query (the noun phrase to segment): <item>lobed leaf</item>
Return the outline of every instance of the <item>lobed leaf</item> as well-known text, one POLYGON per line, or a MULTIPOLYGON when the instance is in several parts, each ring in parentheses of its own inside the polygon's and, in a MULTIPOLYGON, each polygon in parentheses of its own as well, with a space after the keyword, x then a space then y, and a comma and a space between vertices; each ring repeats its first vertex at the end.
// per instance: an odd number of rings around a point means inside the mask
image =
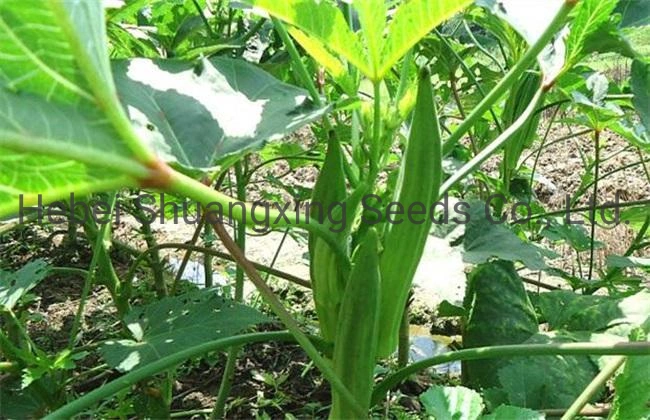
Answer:
POLYGON ((617 0, 583 0, 578 3, 576 10, 576 15, 571 24, 571 28, 570 33, 567 39, 567 47, 569 52, 567 62, 570 65, 576 64, 582 57, 585 42, 591 34, 598 30, 600 26, 606 23, 616 7, 617 0))
POLYGON ((111 340, 104 343, 101 348, 101 354, 109 365, 123 372, 138 368, 159 359, 211 340, 232 336, 244 329, 267 320, 265 316, 253 309, 218 296, 214 289, 204 289, 179 296, 166 298, 143 307, 133 309, 125 318, 124 322, 133 335, 133 339, 125 340, 111 340))
POLYGON ((388 28, 388 35, 382 50, 382 61, 379 67, 374 70, 374 80, 382 79, 387 73, 407 52, 411 48, 436 27, 471 4, 473 0, 409 0, 404 2, 398 7, 388 28))
POLYGON ((367 75, 371 74, 363 48, 358 39, 348 26, 342 13, 331 1, 327 0, 316 1, 312 0, 246 0, 242 2, 263 10, 269 14, 298 28, 317 39, 325 46, 354 65, 363 73, 367 75))
MULTIPOLYGON (((623 371, 615 380, 614 385, 616 393, 612 406, 612 411, 609 420, 641 419, 650 419, 650 356, 633 356, 627 358, 623 371)), ((642 341, 647 340, 647 333, 642 331, 637 331, 630 337, 635 341, 642 341)))

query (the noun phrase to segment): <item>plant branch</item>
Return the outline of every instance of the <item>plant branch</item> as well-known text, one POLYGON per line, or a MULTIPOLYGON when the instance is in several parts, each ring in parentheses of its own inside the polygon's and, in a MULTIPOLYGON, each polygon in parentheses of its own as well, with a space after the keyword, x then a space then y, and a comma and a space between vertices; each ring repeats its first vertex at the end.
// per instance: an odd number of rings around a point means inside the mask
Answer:
POLYGON ((373 405, 382 400, 387 392, 413 374, 417 372, 433 366, 456 361, 489 359, 507 357, 562 355, 624 355, 629 356, 640 355, 645 356, 650 355, 650 342, 622 342, 610 344, 604 344, 588 342, 577 342, 575 343, 531 344, 524 344, 471 348, 443 354, 414 363, 388 376, 377 385, 373 393, 373 405))
POLYGON ((298 324, 270 288, 263 280, 255 268, 247 259, 241 250, 232 239, 226 230, 223 224, 211 221, 208 215, 208 220, 226 248, 242 267, 250 280, 255 286, 277 316, 294 336, 296 340, 336 391, 339 393, 354 410, 358 416, 363 417, 367 415, 365 411, 348 390, 334 371, 330 362, 326 360, 319 354, 317 349, 301 329, 298 324))
POLYGON ((242 203, 226 195, 196 181, 174 170, 170 175, 169 191, 191 198, 199 202, 209 210, 212 205, 216 204, 220 205, 220 211, 213 210, 208 213, 214 217, 218 214, 243 223, 248 226, 255 226, 265 221, 265 228, 280 228, 293 227, 302 228, 316 235, 325 241, 337 255, 340 263, 349 268, 350 263, 349 258, 344 248, 334 233, 330 231, 326 224, 320 224, 317 220, 310 218, 308 214, 303 214, 287 210, 280 212, 274 209, 266 210, 260 206, 254 206, 250 203, 242 203), (224 215, 220 214, 223 209, 224 215))
POLYGON ((544 87, 540 87, 528 106, 515 122, 510 126, 491 143, 444 182, 440 189, 440 195, 443 195, 451 189, 455 184, 463 179, 478 168, 483 162, 489 158, 500 148, 508 142, 513 135, 525 124, 532 114, 536 107, 544 91, 544 87))
MULTIPOLYGON (((237 345, 265 342, 278 341, 292 342, 296 339, 289 333, 285 331, 278 332, 267 332, 244 334, 208 342, 189 348, 159 359, 140 368, 134 370, 94 390, 67 404, 46 416, 46 420, 55 420, 65 418, 71 418, 97 403, 112 396, 122 390, 130 387, 143 380, 156 374, 167 370, 191 358, 198 357, 210 352, 222 350, 237 345)), ((317 346, 325 350, 329 347, 319 337, 310 337, 317 346)))
POLYGON ((502 97, 505 93, 528 68, 551 40, 556 33, 564 23, 567 16, 574 6, 576 2, 566 0, 553 20, 544 32, 517 63, 504 77, 483 99, 453 133, 444 144, 443 149, 443 155, 448 155, 462 137, 484 114, 496 101, 502 97))

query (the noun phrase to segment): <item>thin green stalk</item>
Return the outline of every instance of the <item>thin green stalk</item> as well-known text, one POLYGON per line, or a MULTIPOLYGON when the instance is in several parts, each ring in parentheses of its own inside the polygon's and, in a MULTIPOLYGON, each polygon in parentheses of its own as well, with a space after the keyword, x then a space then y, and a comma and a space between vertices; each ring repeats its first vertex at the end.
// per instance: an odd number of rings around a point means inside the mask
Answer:
POLYGON ((505 71, 504 67, 500 64, 497 58, 493 55, 476 39, 467 22, 464 18, 463 21, 464 29, 472 41, 481 52, 497 65, 497 66, 503 74, 505 71))
POLYGON ((554 108, 553 113, 546 129, 540 145, 537 151, 531 172, 529 184, 532 187, 534 183, 534 180, 538 163, 547 140, 554 122, 560 109, 560 105, 554 108))
MULTIPOLYGON (((183 275, 190 260, 193 249, 186 249, 185 253, 175 276, 173 284, 171 290, 171 296, 175 295, 183 275)), ((206 225, 204 215, 202 215, 201 219, 188 245, 196 245, 201 234, 201 233, 206 225)), ((132 281, 132 277, 127 274, 127 281, 130 282, 132 281)), ((137 268, 137 264, 135 267, 133 265, 131 268, 137 268)), ((130 268, 129 273, 132 270, 130 268)))
POLYGON ((503 96, 506 92, 524 72, 542 51, 561 27, 564 23, 566 18, 577 2, 573 0, 566 0, 553 20, 544 32, 510 71, 504 77, 483 99, 447 140, 444 144, 443 154, 448 155, 458 142, 495 102, 503 96))
MULTIPOLYGON (((287 237, 289 236, 289 231, 291 231, 287 228, 283 233, 282 237, 278 246, 270 263, 269 262, 269 267, 272 268, 274 267, 278 259, 287 237)), ((267 272, 266 273, 265 281, 267 281, 268 282, 271 275, 271 273, 267 272)))
MULTIPOLYGON (((103 400, 109 398, 122 390, 127 389, 141 381, 159 373, 167 370, 189 359, 201 356, 210 352, 219 351, 236 345, 240 345, 264 342, 282 341, 291 342, 296 340, 289 332, 282 331, 278 332, 266 332, 246 334, 211 341, 189 348, 159 359, 140 368, 134 370, 108 383, 101 386, 56 410, 44 418, 48 420, 71 418, 103 400)), ((327 345, 322 342, 318 337, 309 337, 322 349, 327 349, 327 345)))
POLYGON ((153 273, 154 281, 154 286, 158 298, 162 298, 168 295, 167 287, 166 287, 162 261, 159 253, 156 247, 157 243, 150 224, 141 210, 137 206, 135 210, 141 221, 141 231, 148 249, 155 249, 149 253, 150 259, 150 266, 153 273))
POLYGON ((292 60, 292 67, 301 81, 303 85, 308 91, 312 99, 317 106, 322 106, 322 102, 319 94, 301 58, 283 23, 276 18, 272 17, 271 19, 277 32, 284 44, 292 60))
POLYGON ((600 172, 600 130, 596 129, 593 137, 595 144, 594 178, 593 189, 593 194, 592 198, 593 202, 593 209, 590 215, 590 221, 591 225, 590 230, 590 254, 588 274, 588 281, 592 281, 593 274, 595 251, 596 214, 596 206, 598 194, 598 187, 600 172))
MULTIPOLYGON (((553 211, 537 214, 530 216, 530 220, 534 220, 547 217, 564 216, 568 213, 574 213, 590 211, 594 208, 592 205, 587 207, 583 207, 570 209, 566 209, 553 211)), ((613 204, 605 204, 594 207, 598 210, 604 210, 614 208, 620 209, 641 206, 646 206, 650 205, 650 199, 645 199, 643 200, 637 200, 620 203, 617 206, 613 204)))
POLYGON ((478 154, 457 171, 441 186, 440 191, 441 196, 447 192, 457 183, 476 170, 483 162, 489 158, 500 148, 525 124, 532 114, 542 96, 544 89, 540 87, 528 106, 515 122, 509 127, 490 144, 478 154))
POLYGON ((574 133, 572 133, 549 142, 542 145, 536 149, 533 150, 521 160, 522 164, 532 157, 538 155, 543 149, 570 139, 584 135, 589 133, 593 130, 589 129, 587 129, 574 133))
MULTIPOLYGON (((80 298, 79 304, 70 332, 68 343, 68 349, 72 350, 77 341, 77 337, 80 331, 82 322, 84 309, 91 289, 94 283, 96 273, 101 255, 100 249, 104 247, 104 243, 105 237, 111 226, 111 223, 104 223, 98 230, 93 249, 93 254, 90 265, 82 291, 80 298)), ((109 214, 112 214, 117 201, 117 193, 111 193, 109 201, 110 205, 109 214)), ((111 290, 111 294, 115 294, 115 290, 111 290)))
POLYGON ((210 38, 215 38, 215 35, 202 9, 197 0, 192 0, 192 2, 200 17, 207 31, 210 38))
POLYGON ((373 393, 373 404, 379 403, 384 397, 388 391, 399 384, 413 374, 430 367, 455 361, 476 360, 509 357, 563 355, 610 355, 643 356, 650 355, 650 342, 623 342, 608 344, 585 342, 578 342, 574 343, 532 344, 524 344, 482 347, 466 349, 443 354, 414 363, 388 376, 378 384, 373 393))
POLYGON ((585 407, 594 396, 626 361, 627 357, 621 356, 610 360, 604 368, 600 372, 590 383, 578 397, 564 414, 561 418, 561 420, 570 420, 578 416, 583 408, 585 407))
POLYGON ((221 223, 211 223, 215 231, 221 240, 223 244, 237 262, 243 267, 249 279, 256 287, 259 292, 276 315, 294 336, 296 340, 329 382, 332 387, 345 401, 349 406, 351 410, 361 417, 365 417, 367 413, 359 403, 355 399, 335 372, 330 361, 322 357, 316 348, 301 329, 297 322, 286 309, 283 304, 261 277, 253 265, 248 261, 243 253, 237 246, 221 223))
MULTIPOLYGON (((225 368, 223 373, 214 408, 210 416, 211 419, 220 419, 225 417, 225 410, 226 402, 230 392, 236 368, 237 359, 241 350, 241 346, 235 346, 228 350, 225 368)), ((243 202, 246 202, 246 189, 245 176, 240 162, 235 165, 235 179, 237 191, 237 199, 243 202)), ((235 291, 235 301, 239 302, 243 302, 244 282, 244 270, 239 263, 236 268, 235 291)), ((237 245, 244 255, 246 254, 246 225, 242 223, 237 223, 237 228, 235 240, 237 245)))
MULTIPOLYGON (((613 175, 627 170, 638 166, 642 166, 644 167, 646 163, 650 163, 650 158, 638 161, 630 163, 625 165, 619 166, 615 169, 608 172, 599 177, 600 181, 613 175)), ((571 202, 573 206, 579 199, 588 189, 593 187, 595 180, 589 182, 585 184, 579 189, 575 192, 571 202)))
MULTIPOLYGON (((60 142, 43 138, 25 137, 12 132, 6 132, 0 129, 0 146, 17 152, 30 153, 44 155, 48 155, 59 158, 73 160, 85 164, 90 167, 99 167, 113 170, 117 173, 131 177, 135 179, 146 179, 150 174, 150 169, 133 159, 110 153, 96 149, 89 148, 66 142, 60 142)), ((132 185, 133 181, 126 183, 126 185, 132 185)))
MULTIPOLYGON (((205 253, 203 258, 204 272, 204 283, 206 288, 211 288, 214 284, 214 278, 212 270, 213 268, 213 255, 210 253, 205 253)), ((209 226, 205 225, 203 233, 204 235, 204 244, 207 249, 211 249, 213 246, 213 234, 209 226)))
POLYGON ((381 82, 374 82, 373 87, 374 95, 373 99, 374 103, 373 124, 373 133, 372 142, 370 145, 371 162, 370 163, 370 178, 367 182, 371 184, 374 183, 374 178, 379 171, 380 164, 379 162, 383 149, 381 144, 381 82))

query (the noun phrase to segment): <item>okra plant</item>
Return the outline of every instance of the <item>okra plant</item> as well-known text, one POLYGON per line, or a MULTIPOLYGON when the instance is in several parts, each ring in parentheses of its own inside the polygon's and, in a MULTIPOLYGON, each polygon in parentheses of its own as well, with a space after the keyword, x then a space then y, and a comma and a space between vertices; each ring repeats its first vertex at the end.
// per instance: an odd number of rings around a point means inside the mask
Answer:
MULTIPOLYGON (((357 0, 342 2, 323 0, 245 0, 232 5, 259 16, 258 31, 265 24, 289 57, 292 77, 302 88, 283 83, 249 63, 219 55, 224 49, 241 49, 255 30, 235 35, 225 47, 206 35, 208 41, 186 41, 187 32, 171 37, 159 32, 150 43, 121 32, 116 22, 129 8, 147 10, 148 1, 134 0, 107 15, 100 0, 0 0, 0 217, 16 216, 16 210, 34 208, 75 196, 89 202, 100 193, 110 193, 113 211, 117 192, 126 189, 162 192, 201 203, 204 213, 200 229, 210 224, 239 267, 238 280, 245 273, 289 332, 236 334, 250 324, 237 320, 224 336, 178 348, 168 343, 158 360, 143 350, 143 360, 122 377, 75 400, 52 402, 50 418, 75 416, 100 401, 188 359, 212 351, 229 349, 229 364, 241 345, 275 339, 297 341, 331 385, 332 401, 329 418, 363 418, 397 384, 415 370, 448 360, 475 360, 484 357, 603 354, 649 356, 647 343, 627 343, 619 345, 539 343, 490 347, 468 327, 468 343, 475 338, 476 347, 395 371, 375 387, 376 363, 390 359, 396 352, 414 278, 434 222, 428 208, 449 192, 456 191, 492 157, 501 157, 497 185, 481 180, 486 190, 511 196, 524 151, 531 147, 546 102, 567 103, 568 75, 593 46, 592 38, 618 2, 610 0, 553 0, 545 3, 534 23, 521 17, 522 1, 470 0, 357 0), (246 196, 244 171, 250 153, 311 123, 321 126, 326 152, 310 199, 315 205, 304 213, 238 204, 246 196), (311 282, 320 338, 308 336, 244 255, 246 228, 259 228, 257 220, 271 220, 270 228, 307 232, 311 282), (494 32, 503 61, 482 50, 502 71, 494 83, 483 83, 458 52, 449 25, 463 26, 474 37, 468 22, 494 32), (233 167, 239 184, 236 198, 214 188, 233 167), (232 240, 216 213, 209 211, 214 203, 239 226, 237 241, 232 240), (445 164, 469 140, 471 155, 451 172, 445 164), (453 98, 462 117, 458 122, 446 117, 448 106, 441 93, 453 98), (473 89, 478 99, 466 110, 460 89, 473 89), (326 74, 326 83, 315 83, 314 67, 326 74), (332 211, 345 225, 338 230, 326 211, 332 211), (366 205, 370 196, 382 211, 369 211, 366 205), (130 57, 131 50, 141 51, 143 57, 130 57), (419 215, 417 223, 403 214, 419 215)), ((94 258, 86 279, 107 285, 127 331, 148 316, 170 308, 159 253, 148 222, 141 227, 149 249, 136 260, 148 260, 154 269, 160 308, 131 309, 134 269, 120 278, 110 261, 111 234, 109 224, 83 226, 93 240, 94 258)), ((484 286, 480 280, 494 274, 521 303, 530 324, 526 337, 537 331, 537 319, 514 268, 505 263, 470 276, 472 293, 484 286)), ((576 102, 587 108, 596 143, 606 121, 622 115, 599 100, 576 102)), ((189 32, 201 30, 212 36, 224 28, 210 25, 201 4, 193 0, 199 14, 189 32)), ((0 354, 28 364, 33 360, 2 336, 0 354)), ((648 64, 628 50, 640 69, 635 94, 648 86, 648 64)), ((113 364, 119 343, 110 342, 102 349, 113 364)), ((192 297, 185 301, 197 305, 213 304, 208 297, 192 297)), ((589 398, 581 395, 575 406, 579 411, 589 398)), ((12 309, 1 293, 10 320, 15 319, 12 309)), ((126 352, 115 367, 125 370, 126 352)), ((222 306, 236 316, 243 308, 222 306)), ((247 313, 253 324, 263 319, 247 313)))

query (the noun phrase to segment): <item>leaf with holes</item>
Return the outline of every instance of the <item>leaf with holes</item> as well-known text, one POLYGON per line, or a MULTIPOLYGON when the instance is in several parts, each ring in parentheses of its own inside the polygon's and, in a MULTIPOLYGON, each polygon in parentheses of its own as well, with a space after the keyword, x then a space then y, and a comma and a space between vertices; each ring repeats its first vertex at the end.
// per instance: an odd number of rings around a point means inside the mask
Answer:
POLYGON ((113 340, 105 342, 101 348, 102 355, 109 365, 121 371, 127 371, 204 342, 232 336, 245 329, 256 324, 268 321, 266 317, 254 309, 219 296, 214 289, 205 289, 175 297, 168 297, 146 306, 134 309, 123 319, 134 338, 129 340, 113 340))

